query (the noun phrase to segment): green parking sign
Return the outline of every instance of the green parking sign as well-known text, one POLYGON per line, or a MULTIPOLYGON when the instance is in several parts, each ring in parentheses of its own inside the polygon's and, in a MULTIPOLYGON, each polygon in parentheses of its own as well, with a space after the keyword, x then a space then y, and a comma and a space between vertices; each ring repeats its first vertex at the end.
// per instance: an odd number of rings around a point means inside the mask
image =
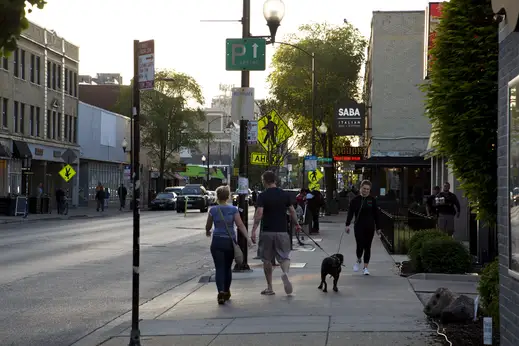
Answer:
POLYGON ((264 71, 266 68, 266 43, 265 39, 255 38, 251 38, 247 39, 226 39, 226 71, 264 71))

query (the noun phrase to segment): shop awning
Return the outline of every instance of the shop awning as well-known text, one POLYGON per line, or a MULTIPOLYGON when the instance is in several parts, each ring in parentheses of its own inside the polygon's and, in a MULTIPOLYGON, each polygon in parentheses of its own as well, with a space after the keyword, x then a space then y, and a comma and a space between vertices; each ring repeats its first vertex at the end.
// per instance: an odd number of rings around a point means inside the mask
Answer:
POLYGON ((26 142, 18 141, 13 141, 13 157, 21 159, 24 158, 32 158, 32 154, 28 145, 26 142))
POLYGON ((9 159, 11 156, 12 155, 9 149, 4 144, 0 143, 0 159, 9 159))
POLYGON ((430 161, 427 160, 422 157, 418 156, 408 157, 401 157, 383 156, 379 157, 377 156, 375 157, 371 157, 365 160, 355 162, 355 167, 358 168, 373 166, 397 167, 402 166, 425 166, 430 165, 430 161))
POLYGON ((172 175, 174 175, 175 179, 181 180, 185 180, 185 178, 178 173, 176 172, 172 175))
MULTIPOLYGON (((207 174, 207 167, 201 166, 187 165, 186 168, 186 172, 182 172, 182 176, 187 177, 191 177, 206 178, 207 174)), ((226 178, 223 173, 220 169, 216 169, 210 168, 211 174, 210 172, 210 176, 211 178, 222 179, 220 180, 226 179, 226 178)))

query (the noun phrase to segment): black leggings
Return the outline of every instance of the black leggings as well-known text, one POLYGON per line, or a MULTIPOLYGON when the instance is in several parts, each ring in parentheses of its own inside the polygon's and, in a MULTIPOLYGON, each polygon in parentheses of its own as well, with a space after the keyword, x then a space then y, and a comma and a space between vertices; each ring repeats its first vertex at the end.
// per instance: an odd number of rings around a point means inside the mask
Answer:
POLYGON ((369 263, 371 255, 371 246, 375 231, 370 229, 365 229, 359 228, 361 229, 355 230, 356 248, 356 255, 359 261, 360 261, 363 255, 365 265, 369 263))

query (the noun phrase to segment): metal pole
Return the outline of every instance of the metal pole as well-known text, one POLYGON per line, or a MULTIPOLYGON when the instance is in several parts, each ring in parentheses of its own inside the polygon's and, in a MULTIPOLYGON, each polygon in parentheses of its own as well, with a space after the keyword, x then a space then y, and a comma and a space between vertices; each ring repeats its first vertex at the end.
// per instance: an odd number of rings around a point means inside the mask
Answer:
MULTIPOLYGON (((239 177, 246 177, 247 171, 247 127, 248 121, 243 119, 243 115, 242 113, 240 123, 239 159, 239 177)), ((243 0, 242 32, 242 38, 248 38, 250 35, 250 0, 243 0)), ((248 264, 248 252, 247 239, 242 236, 240 232, 238 232, 238 243, 244 255, 243 264, 242 266, 235 265, 234 271, 250 271, 250 268, 248 264)), ((240 194, 238 197, 238 204, 241 218, 247 229, 248 227, 248 205, 246 195, 240 194)), ((250 87, 250 71, 241 71, 241 87, 250 87)))
POLYGON ((316 129, 315 125, 316 113, 316 105, 317 83, 316 77, 315 62, 315 52, 310 55, 312 56, 312 60, 311 64, 312 64, 311 70, 312 84, 312 126, 311 139, 312 151, 312 155, 316 156, 315 139, 315 133, 316 129))
POLYGON ((210 122, 208 122, 208 126, 207 133, 208 137, 207 144, 207 177, 206 175, 207 183, 207 187, 209 190, 210 186, 210 177, 209 168, 210 150, 210 141, 209 137, 210 129, 210 122))
POLYGON ((140 162, 139 158, 140 150, 140 125, 139 121, 140 107, 139 72, 139 41, 134 39, 134 61, 133 104, 132 115, 134 124, 133 129, 133 149, 132 147, 133 163, 132 167, 138 168, 133 170, 133 261, 132 292, 132 322, 129 346, 140 346, 139 313, 139 288, 140 246, 139 241, 140 235, 140 172, 140 162))

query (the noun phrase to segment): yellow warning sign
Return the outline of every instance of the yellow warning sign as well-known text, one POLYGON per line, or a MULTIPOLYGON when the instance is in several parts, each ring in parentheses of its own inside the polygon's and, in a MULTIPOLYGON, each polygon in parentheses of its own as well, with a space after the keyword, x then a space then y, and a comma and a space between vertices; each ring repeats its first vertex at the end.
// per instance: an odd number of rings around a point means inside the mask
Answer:
POLYGON ((309 183, 308 185, 308 189, 312 191, 315 190, 316 190, 320 191, 321 187, 320 188, 320 184, 316 183, 309 183))
POLYGON ((293 134, 293 132, 285 122, 278 114, 274 109, 269 115, 263 117, 258 120, 258 141, 261 146, 267 151, 277 147, 281 144, 288 140, 293 134))
MULTIPOLYGON (((264 153, 254 152, 250 154, 250 163, 254 165, 269 165, 268 154, 264 153)), ((279 159, 281 159, 276 155, 274 155, 270 163, 272 165, 278 165, 281 163, 279 159)))
POLYGON ((308 174, 308 179, 309 183, 317 183, 322 179, 324 175, 323 174, 320 170, 316 170, 312 171, 309 171, 308 174))
POLYGON ((67 182, 69 182, 76 174, 76 172, 71 165, 68 164, 64 166, 62 170, 60 170, 59 175, 67 182))

